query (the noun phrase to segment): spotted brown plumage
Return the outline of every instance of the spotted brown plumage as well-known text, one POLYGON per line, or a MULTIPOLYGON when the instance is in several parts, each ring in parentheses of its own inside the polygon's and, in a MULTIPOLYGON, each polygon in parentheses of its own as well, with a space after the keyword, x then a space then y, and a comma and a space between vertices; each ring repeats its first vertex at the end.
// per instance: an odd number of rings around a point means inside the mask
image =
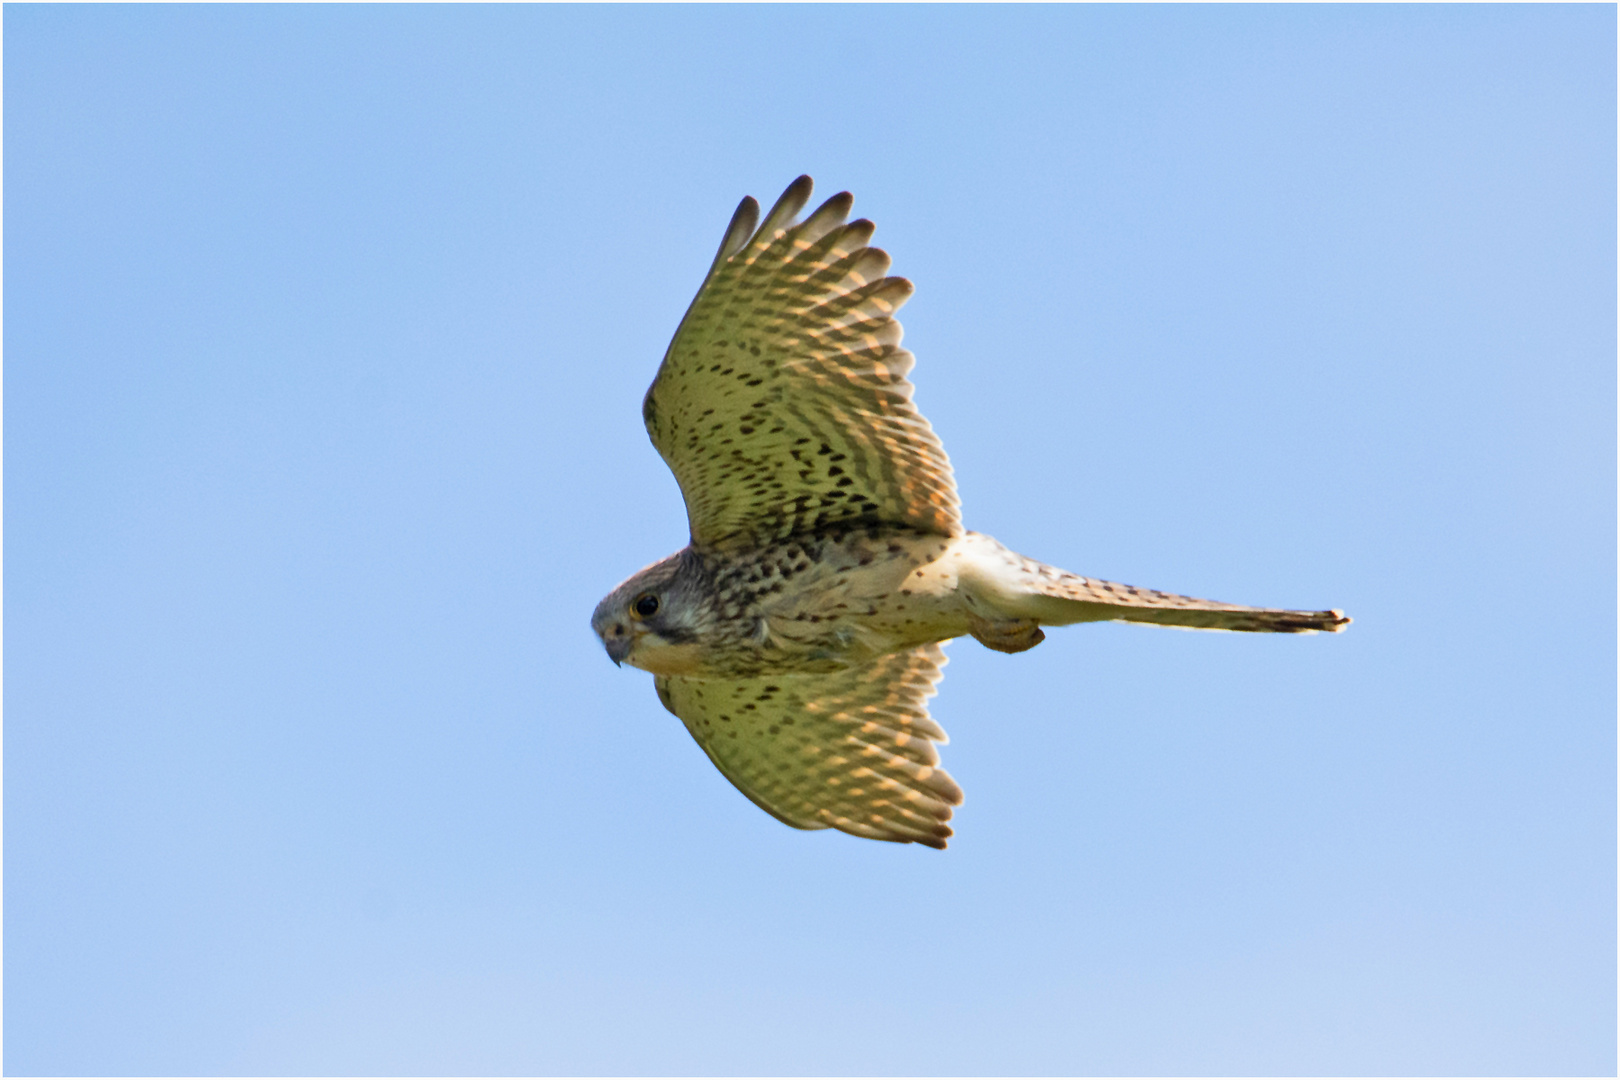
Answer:
POLYGON ((847 524, 887 523, 952 537, 962 531, 954 480, 942 445, 911 402, 911 354, 900 347, 901 326, 892 316, 914 291, 909 280, 885 276, 891 260, 882 250, 867 245, 875 227, 867 220, 844 223, 853 201, 849 193, 836 194, 800 224, 792 221, 810 198, 811 181, 803 176, 792 184, 756 231, 757 203, 747 197, 738 208, 707 278, 680 325, 644 401, 643 414, 652 441, 674 473, 686 500, 693 543, 744 547, 847 524))
POLYGON ((821 675, 772 674, 734 681, 661 676, 654 679, 660 701, 679 718, 722 773, 751 800, 783 822, 801 829, 834 828, 867 838, 911 841, 944 848, 953 807, 962 801, 959 787, 939 766, 934 743, 947 741, 945 734, 929 716, 924 702, 933 695, 945 660, 939 644, 929 644, 821 675))
POLYGON ((649 435, 679 482, 689 515, 689 547, 631 576, 599 604, 591 622, 612 659, 655 673, 658 697, 685 725, 719 770, 755 803, 796 829, 832 828, 863 837, 944 847, 961 790, 939 766, 934 744, 946 736, 926 712, 944 660, 938 643, 967 634, 999 652, 1021 652, 1044 640, 1042 627, 1113 619, 1197 629, 1295 633, 1340 630, 1351 621, 1337 610, 1302 611, 1233 605, 1081 577, 1012 552, 989 536, 963 531, 952 471, 940 442, 912 402, 911 366, 894 313, 912 293, 909 281, 887 275, 889 256, 870 245, 871 222, 845 222, 854 200, 841 192, 799 222, 813 185, 800 176, 758 226, 758 204, 744 198, 646 396, 642 409, 649 435))

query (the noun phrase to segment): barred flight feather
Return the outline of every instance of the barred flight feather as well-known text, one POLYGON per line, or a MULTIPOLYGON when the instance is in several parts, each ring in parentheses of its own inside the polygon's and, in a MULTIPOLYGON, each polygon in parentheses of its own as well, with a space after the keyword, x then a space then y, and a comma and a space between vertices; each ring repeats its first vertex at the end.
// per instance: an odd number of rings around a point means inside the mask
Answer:
POLYGON ((893 314, 913 293, 909 280, 887 276, 889 255, 868 245, 874 226, 864 219, 843 224, 853 200, 840 192, 797 225, 792 222, 807 203, 812 185, 803 177, 790 186, 754 232, 742 237, 759 212, 747 199, 734 216, 710 273, 678 330, 643 405, 648 432, 683 489, 693 543, 715 549, 771 543, 796 534, 849 526, 898 525, 947 537, 961 534, 959 506, 949 462, 939 441, 912 402, 912 354, 900 347, 902 331, 893 314))
POLYGON ((963 798, 959 786, 939 767, 934 742, 946 742, 944 731, 927 715, 926 700, 934 694, 945 659, 942 649, 933 643, 833 673, 814 675, 773 675, 745 680, 706 680, 669 676, 656 679, 660 701, 681 719, 715 765, 746 796, 783 822, 800 829, 833 828, 870 838, 943 847, 952 833, 947 823, 963 798))

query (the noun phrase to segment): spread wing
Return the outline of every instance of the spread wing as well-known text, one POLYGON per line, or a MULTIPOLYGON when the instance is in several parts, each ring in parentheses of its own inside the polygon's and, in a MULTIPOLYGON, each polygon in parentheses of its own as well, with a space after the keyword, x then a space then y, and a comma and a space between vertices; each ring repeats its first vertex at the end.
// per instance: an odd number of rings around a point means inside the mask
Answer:
POLYGON ((943 848, 952 832, 947 823, 963 794, 938 763, 934 742, 946 742, 945 732, 927 715, 926 704, 940 678, 945 658, 938 644, 931 644, 833 674, 777 675, 738 681, 658 677, 655 682, 661 702, 678 716, 722 773, 752 801, 788 825, 803 829, 835 828, 857 836, 943 848))
POLYGON ((810 197, 812 181, 803 175, 789 187, 756 232, 758 203, 745 197, 729 226, 711 270, 678 329, 643 404, 644 417, 652 441, 675 475, 687 504, 693 543, 712 547, 760 545, 801 532, 844 524, 896 524, 953 537, 962 532, 953 475, 940 442, 912 402, 912 355, 900 347, 901 325, 892 317, 913 291, 908 280, 885 276, 890 258, 867 244, 875 227, 867 220, 844 223, 853 201, 847 192, 834 196, 802 222, 793 222, 810 197))

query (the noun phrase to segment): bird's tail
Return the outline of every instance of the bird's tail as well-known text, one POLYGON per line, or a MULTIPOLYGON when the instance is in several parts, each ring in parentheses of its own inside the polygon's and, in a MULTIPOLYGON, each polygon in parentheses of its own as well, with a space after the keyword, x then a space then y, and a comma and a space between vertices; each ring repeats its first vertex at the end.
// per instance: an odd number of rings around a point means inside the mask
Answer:
POLYGON ((1222 603, 1074 575, 1057 570, 1052 578, 1043 580, 1031 602, 1041 612, 1035 616, 1042 624, 1059 625, 1085 621, 1118 620, 1189 628, 1250 632, 1310 633, 1321 631, 1338 632, 1352 621, 1338 609, 1315 611, 1264 608, 1222 603))
MULTIPOLYGON (((1017 554, 992 541, 1001 556, 992 573, 980 576, 975 591, 1004 618, 1036 620, 1040 625, 1065 625, 1082 622, 1119 620, 1188 628, 1251 632, 1311 633, 1341 631, 1352 620, 1337 609, 1313 611, 1263 608, 1222 603, 1079 576, 1017 554)), ((982 567, 988 560, 974 559, 982 567)))

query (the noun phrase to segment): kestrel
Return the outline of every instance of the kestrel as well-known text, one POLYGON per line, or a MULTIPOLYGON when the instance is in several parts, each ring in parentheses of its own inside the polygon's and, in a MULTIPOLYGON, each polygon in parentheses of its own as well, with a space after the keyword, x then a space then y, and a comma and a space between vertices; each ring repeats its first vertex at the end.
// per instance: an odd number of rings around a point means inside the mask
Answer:
POLYGON ((939 765, 935 745, 947 737, 926 711, 945 660, 939 643, 966 634, 1003 653, 1026 651, 1044 640, 1043 627, 1114 619, 1202 629, 1299 633, 1340 630, 1351 621, 1339 611, 1276 610, 1219 603, 1078 576, 1017 554, 986 535, 963 530, 952 471, 942 445, 912 401, 911 367, 894 314, 914 290, 909 280, 887 275, 889 256, 868 244, 875 226, 865 219, 845 223, 853 197, 838 193, 800 222, 813 182, 803 175, 791 184, 757 229, 759 205, 742 199, 706 278, 675 334, 642 406, 647 431, 681 487, 689 517, 690 544, 618 585, 597 607, 591 622, 612 660, 652 672, 660 702, 680 719, 720 771, 753 802, 789 826, 944 848, 961 789, 939 765))

